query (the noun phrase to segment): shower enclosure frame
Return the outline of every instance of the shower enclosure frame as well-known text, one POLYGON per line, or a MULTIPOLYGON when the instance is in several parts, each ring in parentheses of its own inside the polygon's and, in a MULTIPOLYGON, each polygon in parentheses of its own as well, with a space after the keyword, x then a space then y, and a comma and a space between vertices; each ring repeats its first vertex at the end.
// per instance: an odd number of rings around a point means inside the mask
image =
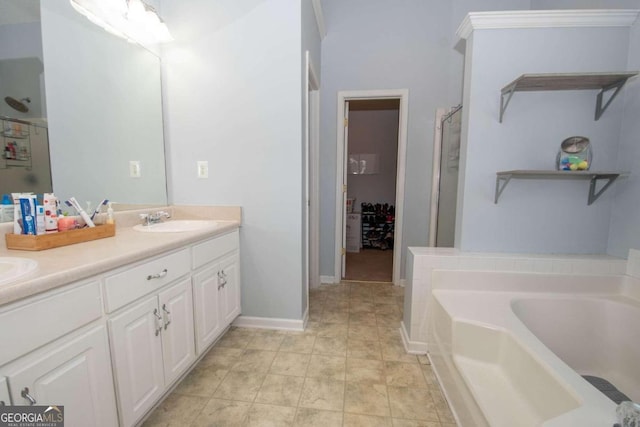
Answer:
POLYGON ((430 210, 428 247, 436 247, 437 242, 438 222, 438 217, 440 198, 441 168, 441 162, 444 132, 443 126, 446 120, 450 119, 456 114, 462 112, 463 104, 456 105, 458 106, 448 108, 440 107, 436 109, 436 113, 434 131, 434 142, 432 168, 432 182, 430 210))

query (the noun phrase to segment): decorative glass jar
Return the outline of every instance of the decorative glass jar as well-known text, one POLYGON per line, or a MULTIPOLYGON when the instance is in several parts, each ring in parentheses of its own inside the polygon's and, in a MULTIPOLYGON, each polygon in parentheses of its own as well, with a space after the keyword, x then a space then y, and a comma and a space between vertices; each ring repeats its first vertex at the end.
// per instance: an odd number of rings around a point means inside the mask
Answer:
POLYGON ((592 154, 590 142, 588 138, 580 136, 575 136, 565 139, 561 144, 561 146, 557 156, 556 163, 557 170, 572 171, 582 171, 590 169, 592 160, 592 154))

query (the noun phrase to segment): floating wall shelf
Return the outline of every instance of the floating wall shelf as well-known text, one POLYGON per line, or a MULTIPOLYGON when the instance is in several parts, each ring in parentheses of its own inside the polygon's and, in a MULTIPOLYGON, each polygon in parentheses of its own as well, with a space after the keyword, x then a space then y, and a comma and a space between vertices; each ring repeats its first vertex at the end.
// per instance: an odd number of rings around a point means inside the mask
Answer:
POLYGON ((590 205, 600 197, 618 177, 628 175, 630 172, 604 171, 558 171, 536 170, 513 170, 497 172, 495 194, 494 202, 497 204, 500 196, 511 179, 535 179, 558 180, 590 180, 590 184, 588 196, 588 205, 590 205), (601 180, 606 181, 602 187, 596 191, 597 182, 601 180))
POLYGON ((597 73, 572 73, 550 74, 524 74, 503 88, 501 92, 500 113, 499 121, 502 122, 505 111, 514 93, 521 91, 545 91, 568 90, 590 90, 599 89, 596 101, 595 120, 597 121, 620 91, 626 82, 628 78, 635 76, 638 72, 597 73), (613 91, 613 92, 603 106, 603 93, 613 91))

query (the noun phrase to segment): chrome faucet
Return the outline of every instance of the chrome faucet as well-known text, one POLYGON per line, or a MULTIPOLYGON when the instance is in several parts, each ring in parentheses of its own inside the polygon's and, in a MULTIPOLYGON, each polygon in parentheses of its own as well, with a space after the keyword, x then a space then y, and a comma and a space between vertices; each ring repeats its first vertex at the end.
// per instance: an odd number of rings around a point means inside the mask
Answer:
POLYGON ((156 211, 158 212, 138 214, 140 218, 143 222, 143 226, 147 226, 161 222, 164 218, 168 219, 171 218, 171 214, 167 212, 163 211, 156 211))

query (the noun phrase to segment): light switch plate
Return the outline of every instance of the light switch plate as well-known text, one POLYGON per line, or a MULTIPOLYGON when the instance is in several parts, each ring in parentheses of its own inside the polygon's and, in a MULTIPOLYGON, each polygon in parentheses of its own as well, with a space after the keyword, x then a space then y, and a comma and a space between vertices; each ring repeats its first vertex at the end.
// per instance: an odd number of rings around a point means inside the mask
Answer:
POLYGON ((197 174, 198 178, 204 179, 209 177, 209 172, 208 161, 197 161, 197 174))
POLYGON ((140 161, 130 161, 129 164, 129 173, 131 178, 140 178, 141 176, 141 165, 140 161))

